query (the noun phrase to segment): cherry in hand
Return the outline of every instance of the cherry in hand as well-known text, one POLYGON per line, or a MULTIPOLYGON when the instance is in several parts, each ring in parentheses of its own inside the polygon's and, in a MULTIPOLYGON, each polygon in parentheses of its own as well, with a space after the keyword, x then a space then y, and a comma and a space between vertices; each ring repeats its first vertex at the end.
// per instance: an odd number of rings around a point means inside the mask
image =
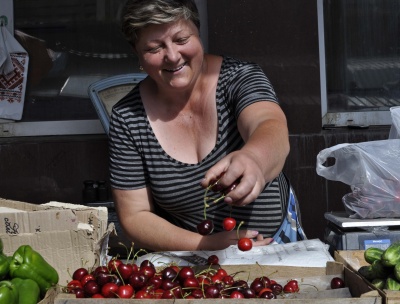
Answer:
POLYGON ((236 226, 236 221, 235 219, 231 217, 228 217, 224 219, 222 225, 223 223, 223 229, 226 231, 232 231, 236 226))
POLYGON ((248 251, 252 249, 253 243, 251 239, 245 237, 241 238, 239 238, 239 232, 240 228, 244 223, 242 220, 239 225, 237 229, 237 236, 239 240, 238 241, 238 249, 242 251, 248 251))
POLYGON ((212 233, 214 229, 214 225, 212 220, 206 219, 205 219, 197 225, 197 230, 199 234, 204 235, 208 235, 212 233))

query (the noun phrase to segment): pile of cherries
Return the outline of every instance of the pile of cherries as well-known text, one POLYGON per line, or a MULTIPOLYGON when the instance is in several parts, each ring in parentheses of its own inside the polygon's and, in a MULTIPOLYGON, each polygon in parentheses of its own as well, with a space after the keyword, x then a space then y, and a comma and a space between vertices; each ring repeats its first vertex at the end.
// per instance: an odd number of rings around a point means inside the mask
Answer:
MULTIPOLYGON (((212 180, 209 186, 206 188, 204 196, 204 220, 200 222, 197 226, 197 230, 199 234, 204 235, 208 235, 212 233, 214 229, 214 225, 213 220, 207 219, 207 215, 206 211, 209 206, 208 201, 209 200, 208 191, 212 191, 221 195, 218 199, 214 199, 212 203, 216 203, 223 199, 229 192, 234 190, 237 186, 240 181, 238 180, 236 181, 227 188, 223 188, 219 182, 219 180, 223 174, 216 180, 212 180)), ((243 251, 247 251, 252 249, 252 243, 251 239, 247 238, 239 238, 239 231, 240 227, 243 223, 242 221, 237 228, 238 234, 238 246, 239 250, 243 251)), ((237 223, 235 219, 231 217, 226 217, 223 221, 222 226, 225 231, 231 231, 235 228, 237 223)))
POLYGON ((145 260, 139 265, 123 261, 116 258, 111 259, 106 266, 100 266, 91 271, 83 267, 77 269, 72 273, 72 278, 64 288, 64 292, 75 294, 76 298, 120 298, 143 299, 193 299, 216 298, 259 298, 274 299, 280 294, 298 292, 299 288, 297 280, 290 280, 283 286, 265 276, 254 279, 250 284, 242 279, 235 279, 235 274, 229 274, 219 265, 217 256, 213 255, 208 258, 210 266, 201 268, 189 266, 179 267, 175 265, 169 265, 158 271, 150 260, 145 260))
MULTIPOLYGON (((282 285, 266 276, 258 277, 249 282, 234 277, 239 273, 230 274, 218 264, 220 259, 215 255, 211 255, 208 259, 209 266, 204 267, 167 265, 158 271, 150 260, 144 260, 138 265, 133 262, 124 262, 117 258, 111 259, 106 266, 99 266, 90 271, 83 267, 76 269, 67 285, 63 288, 64 292, 75 294, 76 298, 116 298, 139 299, 197 299, 220 298, 256 298, 275 299, 289 293, 296 293, 300 290, 298 281, 294 279, 289 280, 282 285)), ((344 282, 339 278, 334 278, 336 284, 331 288, 339 288, 344 287, 344 282)))

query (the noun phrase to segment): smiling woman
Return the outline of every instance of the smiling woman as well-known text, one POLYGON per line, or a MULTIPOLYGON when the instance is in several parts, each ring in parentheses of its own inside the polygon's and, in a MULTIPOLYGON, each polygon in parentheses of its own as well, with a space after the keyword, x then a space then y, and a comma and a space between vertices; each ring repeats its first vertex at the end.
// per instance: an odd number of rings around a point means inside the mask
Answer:
POLYGON ((288 133, 285 116, 279 105, 272 86, 267 77, 258 65, 226 56, 219 56, 206 53, 200 37, 199 13, 193 0, 128 0, 123 12, 122 27, 126 38, 130 42, 147 77, 113 107, 109 132, 111 182, 116 208, 121 224, 127 235, 138 247, 153 250, 215 250, 238 244, 238 239, 245 239, 244 250, 271 243, 274 239, 278 242, 290 242, 306 238, 301 228, 296 197, 282 169, 289 151, 288 133), (224 191, 220 203, 211 203, 204 213, 204 192, 216 179, 224 191), (222 226, 223 219, 229 216, 242 223, 239 231, 225 231, 222 226), (207 233, 198 233, 196 227, 206 218, 211 223, 207 233), (236 187, 229 188, 236 181, 236 187))

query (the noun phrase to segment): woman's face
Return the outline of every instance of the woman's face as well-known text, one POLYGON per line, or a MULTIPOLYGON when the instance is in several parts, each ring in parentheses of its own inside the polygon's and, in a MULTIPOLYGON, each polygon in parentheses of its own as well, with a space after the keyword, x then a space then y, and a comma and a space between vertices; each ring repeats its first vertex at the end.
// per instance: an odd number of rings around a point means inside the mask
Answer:
POLYGON ((140 63, 145 71, 156 83, 159 88, 170 89, 184 90, 192 87, 200 74, 202 66, 204 52, 197 27, 190 21, 184 20, 180 20, 175 22, 161 25, 151 25, 141 30, 135 47, 140 63))

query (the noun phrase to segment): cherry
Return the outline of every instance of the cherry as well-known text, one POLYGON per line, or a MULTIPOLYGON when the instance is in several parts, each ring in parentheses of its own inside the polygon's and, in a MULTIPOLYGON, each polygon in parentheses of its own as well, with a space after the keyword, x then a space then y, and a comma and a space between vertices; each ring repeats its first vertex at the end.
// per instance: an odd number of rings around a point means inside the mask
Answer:
POLYGON ((247 238, 240 238, 238 242, 238 249, 242 251, 248 251, 252 249, 253 243, 251 239, 247 238))
POLYGON ((105 298, 103 295, 99 294, 95 294, 90 298, 105 298))
POLYGON ((108 263, 108 267, 112 273, 117 273, 117 268, 118 270, 119 265, 123 263, 121 260, 114 258, 112 258, 108 263))
POLYGON ((331 284, 331 288, 334 289, 344 288, 345 286, 345 282, 339 277, 334 277, 333 279, 332 277, 331 284))
POLYGON ((234 282, 234 278, 230 275, 226 275, 228 276, 224 276, 222 280, 224 282, 225 286, 231 286, 234 282))
POLYGON ((129 264, 121 263, 117 266, 118 272, 119 274, 124 281, 129 279, 129 278, 132 274, 134 270, 132 264, 129 264))
POLYGON ((226 195, 230 192, 234 190, 237 186, 239 184, 240 180, 237 180, 233 183, 228 187, 226 188, 221 192, 225 195, 226 195))
POLYGON ((223 220, 223 229, 227 231, 232 231, 236 226, 236 221, 235 219, 231 217, 228 217, 223 220))
POLYGON ((136 291, 139 290, 144 287, 147 281, 147 279, 145 275, 139 272, 134 272, 129 278, 129 283, 136 291))
POLYGON ((272 291, 275 295, 278 295, 282 293, 283 289, 282 285, 281 285, 277 283, 272 283, 270 286, 270 287, 272 291))
POLYGON ((99 287, 100 286, 106 285, 105 284, 113 281, 113 279, 114 275, 108 273, 100 272, 95 276, 97 284, 98 283, 99 287))
POLYGON ((116 298, 117 296, 117 292, 119 287, 117 284, 110 282, 102 286, 101 290, 101 294, 106 298, 116 298))
POLYGON ((260 298, 272 299, 276 299, 276 295, 270 290, 266 290, 268 291, 264 291, 259 297, 260 298))
POLYGON ((220 291, 217 287, 213 285, 208 285, 210 286, 206 286, 204 292, 206 298, 218 298, 220 295, 220 291))
POLYGON ((97 267, 96 267, 94 271, 91 273, 96 277, 101 273, 107 273, 107 274, 109 273, 109 269, 105 266, 99 266, 97 267))
POLYGON ((244 288, 242 292, 245 298, 255 298, 256 296, 256 294, 254 290, 248 287, 249 288, 244 288))
POLYGON ((90 297, 100 292, 100 288, 96 281, 94 280, 90 280, 83 286, 84 292, 86 296, 90 297))
POLYGON ((153 277, 149 278, 147 282, 147 286, 149 286, 153 288, 154 289, 159 289, 161 286, 163 280, 161 276, 162 275, 154 275, 153 277))
POLYGON ((141 266, 139 272, 143 274, 148 278, 150 278, 154 276, 156 272, 156 270, 154 266, 146 265, 142 267, 141 266))
MULTIPOLYGON (((128 284, 124 285, 119 286, 117 293, 118 298, 122 298, 127 299, 133 298, 134 294, 135 294, 134 290, 132 286, 128 284)), ((150 297, 151 296, 147 297, 150 298, 150 297)))
POLYGON ((204 297, 203 292, 201 289, 193 289, 190 294, 194 297, 192 298, 198 299, 202 299, 204 297))
POLYGON ((83 289, 84 288, 77 288, 74 293, 76 298, 85 298, 85 293, 83 289))
POLYGON ((213 179, 211 180, 209 185, 210 189, 214 192, 221 192, 223 190, 223 186, 219 183, 220 179, 221 179, 225 172, 222 172, 218 177, 217 179, 213 179))
POLYGON ((141 268, 145 266, 148 266, 155 267, 153 263, 149 260, 145 259, 147 260, 143 260, 140 265, 140 269, 141 268))
POLYGON ((70 293, 75 293, 75 290, 78 289, 82 289, 82 285, 80 281, 78 280, 70 280, 72 281, 68 282, 67 287, 67 291, 70 293))
POLYGON ((299 291, 298 283, 297 280, 290 280, 284 285, 283 290, 284 293, 295 293, 299 291))
POLYGON ((178 278, 183 282, 185 279, 195 277, 195 273, 192 267, 188 266, 185 266, 181 268, 178 274, 178 278))
POLYGON ((189 277, 185 279, 184 280, 182 284, 184 288, 199 288, 200 286, 199 282, 196 277, 189 277))
POLYGON ((217 255, 211 255, 207 258, 209 259, 207 260, 209 265, 218 265, 219 263, 219 259, 217 255))
POLYGON ((81 282, 82 286, 84 286, 88 283, 86 282, 92 281, 96 281, 96 277, 95 279, 94 275, 90 274, 86 274, 88 275, 83 276, 80 282, 81 282))
MULTIPOLYGON (((151 298, 151 295, 145 290, 141 290, 137 291, 134 297, 136 299, 147 299, 151 298)), ((127 285, 125 286, 130 286, 128 285, 127 285)))
POLYGON ((233 291, 230 295, 229 297, 232 298, 245 298, 244 294, 238 291, 233 291))
POLYGON ((75 270, 72 276, 72 279, 75 280, 81 281, 84 276, 90 273, 88 271, 86 268, 79 268, 75 270))
POLYGON ((174 268, 169 266, 170 267, 167 267, 163 270, 161 274, 163 279, 168 279, 173 280, 177 276, 177 272, 174 268))
POLYGON ((199 234, 204 235, 208 235, 212 233, 214 229, 214 225, 212 221, 208 219, 205 219, 197 225, 197 230, 199 234))

